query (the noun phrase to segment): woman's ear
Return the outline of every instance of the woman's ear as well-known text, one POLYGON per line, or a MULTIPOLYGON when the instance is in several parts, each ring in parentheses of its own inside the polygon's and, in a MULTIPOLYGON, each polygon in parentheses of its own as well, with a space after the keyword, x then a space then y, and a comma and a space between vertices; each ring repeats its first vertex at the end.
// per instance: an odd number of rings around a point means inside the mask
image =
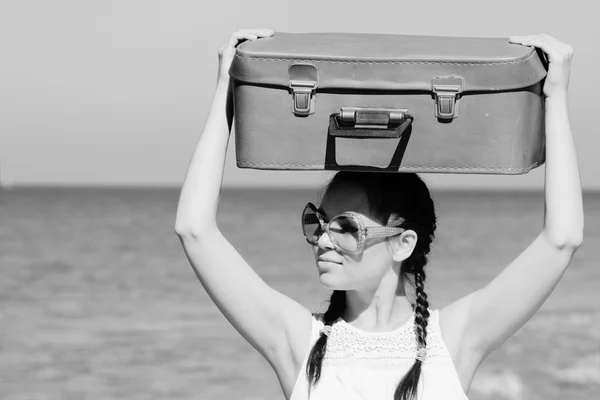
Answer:
POLYGON ((392 250, 392 257, 394 261, 399 262, 403 261, 409 257, 412 253, 415 247, 417 242, 418 236, 413 230, 407 230, 399 235, 392 238, 391 244, 392 250))

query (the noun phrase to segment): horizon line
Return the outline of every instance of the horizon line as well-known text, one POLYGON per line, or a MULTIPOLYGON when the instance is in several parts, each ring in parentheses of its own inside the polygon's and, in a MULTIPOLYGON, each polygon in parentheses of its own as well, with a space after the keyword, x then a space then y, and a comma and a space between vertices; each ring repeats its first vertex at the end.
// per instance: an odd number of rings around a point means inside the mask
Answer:
MULTIPOLYGON (((142 190, 168 190, 181 189, 181 185, 167 184, 123 184, 95 183, 91 184, 71 183, 60 184, 52 183, 36 183, 14 184, 7 185, 0 181, 0 191, 7 191, 23 189, 80 189, 84 190, 97 189, 142 190)), ((430 184, 429 189, 431 190, 447 192, 513 192, 544 193, 544 187, 537 188, 523 187, 496 187, 486 186, 480 187, 474 186, 434 187, 430 184)), ((264 185, 223 185, 220 189, 229 190, 317 190, 323 187, 320 185, 308 185, 292 186, 284 185, 280 186, 264 185)), ((600 193, 600 188, 581 189, 583 193, 600 193)))

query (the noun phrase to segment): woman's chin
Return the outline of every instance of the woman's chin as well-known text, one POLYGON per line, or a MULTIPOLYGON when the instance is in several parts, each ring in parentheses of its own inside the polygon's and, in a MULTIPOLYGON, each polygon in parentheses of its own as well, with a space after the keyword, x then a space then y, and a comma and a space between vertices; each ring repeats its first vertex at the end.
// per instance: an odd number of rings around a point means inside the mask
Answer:
POLYGON ((340 283, 335 278, 332 273, 328 271, 329 272, 319 272, 319 280, 322 286, 327 289, 330 290, 338 290, 340 283))

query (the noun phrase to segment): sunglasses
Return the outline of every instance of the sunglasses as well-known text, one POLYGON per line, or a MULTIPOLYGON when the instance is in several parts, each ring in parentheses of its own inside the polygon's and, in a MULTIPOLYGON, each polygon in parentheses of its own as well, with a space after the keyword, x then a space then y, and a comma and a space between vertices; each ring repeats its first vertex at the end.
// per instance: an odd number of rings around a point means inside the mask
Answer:
POLYGON ((327 233, 333 245, 337 250, 354 254, 359 254, 364 250, 365 244, 367 238, 381 238, 394 236, 405 231, 403 228, 382 226, 374 227, 365 227, 361 215, 355 212, 345 212, 332 218, 329 222, 325 222, 315 205, 309 202, 305 207, 302 214, 302 227, 304 235, 308 243, 315 246, 323 233, 327 233))

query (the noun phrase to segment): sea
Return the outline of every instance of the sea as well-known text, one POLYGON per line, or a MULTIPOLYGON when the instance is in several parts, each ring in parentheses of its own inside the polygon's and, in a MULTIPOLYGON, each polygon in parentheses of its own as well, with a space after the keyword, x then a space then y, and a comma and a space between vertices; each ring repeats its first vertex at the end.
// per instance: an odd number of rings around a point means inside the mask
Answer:
MULTIPOLYGON (((136 400, 157 399, 244 400, 283 399, 281 388, 269 364, 232 327, 210 299, 190 267, 174 229, 179 188, 121 188, 17 187, 0 191, 0 400, 136 400)), ((600 399, 600 193, 585 193, 585 239, 562 279, 540 310, 513 336, 482 362, 467 394, 469 399, 578 400, 600 399)), ((425 287, 432 308, 439 308, 487 284, 530 244, 543 227, 544 199, 543 192, 455 192, 432 191, 438 217, 438 229, 426 269, 425 287)), ((299 224, 301 210, 307 201, 319 202, 318 189, 222 189, 217 220, 221 230, 238 251, 268 284, 314 311, 325 311, 330 293, 320 285, 311 252, 302 235, 299 224)))

